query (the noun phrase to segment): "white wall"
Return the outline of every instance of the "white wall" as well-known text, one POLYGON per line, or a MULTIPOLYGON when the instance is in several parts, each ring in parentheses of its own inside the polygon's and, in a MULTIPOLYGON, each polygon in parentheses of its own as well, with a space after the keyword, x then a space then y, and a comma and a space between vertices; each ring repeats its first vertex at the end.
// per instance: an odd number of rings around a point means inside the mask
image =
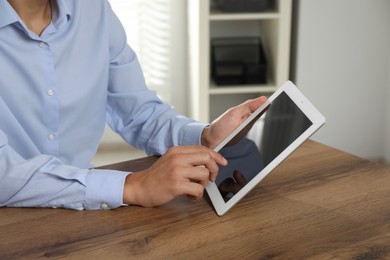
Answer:
MULTIPOLYGON (((386 96, 387 104, 387 111, 385 119, 386 124, 385 133, 385 140, 384 145, 385 143, 384 152, 384 159, 387 164, 390 164, 390 85, 387 90, 386 96)), ((388 61, 388 65, 390 62, 390 45, 388 48, 388 56, 387 54, 388 61)), ((388 82, 390 82, 390 66, 389 65, 387 74, 388 76, 388 82)))
POLYGON ((172 36, 173 40, 172 44, 174 52, 172 56, 175 62, 173 62, 172 75, 171 83, 173 84, 170 92, 171 94, 171 102, 177 111, 187 116, 188 110, 188 104, 187 99, 189 91, 188 68, 189 64, 188 59, 187 28, 187 6, 186 1, 180 0, 171 0, 173 8, 173 12, 174 16, 171 21, 172 23, 172 36))
POLYGON ((298 13, 295 72, 295 81, 302 90, 323 113, 327 118, 327 124, 315 135, 313 139, 351 153, 370 159, 390 158, 390 106, 386 106, 390 99, 390 26, 390 1, 386 0, 299 0, 298 5, 298 13))

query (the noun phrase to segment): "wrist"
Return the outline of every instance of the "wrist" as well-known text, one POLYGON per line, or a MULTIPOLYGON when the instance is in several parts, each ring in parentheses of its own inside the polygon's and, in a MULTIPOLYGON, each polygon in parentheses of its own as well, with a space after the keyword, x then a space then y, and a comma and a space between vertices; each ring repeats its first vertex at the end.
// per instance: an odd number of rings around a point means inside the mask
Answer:
POLYGON ((137 189, 135 186, 136 185, 136 181, 133 179, 136 177, 136 173, 129 173, 131 174, 127 175, 125 180, 123 192, 123 203, 127 204, 128 205, 138 205, 136 198, 137 197, 136 193, 137 189))
POLYGON ((205 146, 210 148, 211 146, 210 137, 209 139, 210 135, 210 126, 206 126, 203 130, 201 136, 201 145, 205 146))

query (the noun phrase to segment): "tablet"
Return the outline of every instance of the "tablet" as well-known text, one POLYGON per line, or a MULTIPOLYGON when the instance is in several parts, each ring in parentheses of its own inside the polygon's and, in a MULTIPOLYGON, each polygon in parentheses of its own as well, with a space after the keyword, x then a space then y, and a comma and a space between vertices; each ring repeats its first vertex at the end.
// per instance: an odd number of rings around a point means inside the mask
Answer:
POLYGON ((271 95, 265 103, 254 112, 226 138, 217 146, 214 150, 222 154, 228 161, 228 166, 220 166, 218 175, 216 181, 208 183, 206 190, 217 214, 221 217, 238 202, 251 190, 258 184, 298 147, 321 127, 325 122, 325 118, 291 81, 286 81, 276 92, 271 95))

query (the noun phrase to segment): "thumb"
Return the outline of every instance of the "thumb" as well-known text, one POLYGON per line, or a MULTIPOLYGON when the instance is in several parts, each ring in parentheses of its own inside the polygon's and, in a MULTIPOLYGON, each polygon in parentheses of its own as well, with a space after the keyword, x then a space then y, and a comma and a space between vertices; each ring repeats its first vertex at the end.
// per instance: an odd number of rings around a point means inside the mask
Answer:
POLYGON ((237 106, 232 110, 236 116, 243 117, 247 117, 249 113, 250 114, 257 110, 261 105, 265 103, 267 99, 265 96, 262 96, 257 98, 249 100, 237 106))

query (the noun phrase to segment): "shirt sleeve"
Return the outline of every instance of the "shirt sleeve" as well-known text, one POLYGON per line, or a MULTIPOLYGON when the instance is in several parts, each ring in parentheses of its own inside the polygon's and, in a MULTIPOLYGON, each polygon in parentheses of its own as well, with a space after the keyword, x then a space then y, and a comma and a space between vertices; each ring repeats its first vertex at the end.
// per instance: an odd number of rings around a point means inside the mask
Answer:
POLYGON ((202 131, 206 125, 190 119, 177 113, 173 107, 161 101, 155 92, 149 89, 146 85, 142 70, 136 55, 127 43, 125 31, 114 13, 111 13, 109 21, 110 35, 110 60, 108 93, 107 110, 107 122, 114 131, 118 133, 129 143, 139 149, 146 151, 147 154, 163 154, 170 146, 187 145, 199 145, 202 131))
POLYGON ((125 178, 129 173, 117 171, 88 169, 80 169, 76 167, 65 165, 58 159, 52 156, 46 155, 40 155, 27 160, 24 159, 9 146, 7 137, 0 129, 0 207, 60 207, 79 210, 87 209, 91 210, 104 209, 112 209, 123 205, 123 190, 125 178))

